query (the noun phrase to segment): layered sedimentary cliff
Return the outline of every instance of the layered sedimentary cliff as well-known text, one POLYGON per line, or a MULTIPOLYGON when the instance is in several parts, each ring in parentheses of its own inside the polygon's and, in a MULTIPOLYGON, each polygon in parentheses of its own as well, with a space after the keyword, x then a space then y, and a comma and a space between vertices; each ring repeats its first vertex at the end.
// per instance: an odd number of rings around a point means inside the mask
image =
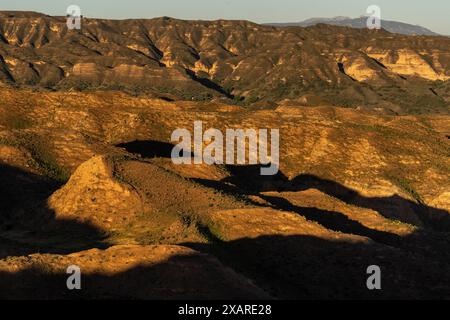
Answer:
POLYGON ((449 100, 448 81, 450 77, 450 38, 434 36, 405 36, 379 31, 322 25, 311 27, 278 28, 258 25, 247 21, 185 21, 168 18, 114 21, 110 20, 83 19, 81 30, 67 30, 65 19, 37 14, 4 13, 0 17, 0 81, 7 83, 64 89, 109 88, 126 88, 138 93, 143 92, 182 100, 219 98, 232 99, 240 103, 272 102, 314 93, 331 105, 357 107, 363 105, 395 112, 445 110, 449 100))

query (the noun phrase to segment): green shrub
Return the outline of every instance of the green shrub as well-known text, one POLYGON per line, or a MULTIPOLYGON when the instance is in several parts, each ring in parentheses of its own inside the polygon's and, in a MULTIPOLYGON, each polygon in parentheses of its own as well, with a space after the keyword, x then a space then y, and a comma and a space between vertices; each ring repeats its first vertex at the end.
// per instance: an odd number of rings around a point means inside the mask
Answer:
POLYGON ((3 117, 0 121, 0 123, 7 127, 9 129, 13 130, 17 130, 26 129, 32 127, 33 124, 32 121, 21 115, 8 115, 10 116, 3 117))
POLYGON ((409 181, 402 177, 388 175, 388 179, 398 187, 410 195, 419 203, 423 203, 423 199, 422 198, 414 189, 409 182, 409 181))

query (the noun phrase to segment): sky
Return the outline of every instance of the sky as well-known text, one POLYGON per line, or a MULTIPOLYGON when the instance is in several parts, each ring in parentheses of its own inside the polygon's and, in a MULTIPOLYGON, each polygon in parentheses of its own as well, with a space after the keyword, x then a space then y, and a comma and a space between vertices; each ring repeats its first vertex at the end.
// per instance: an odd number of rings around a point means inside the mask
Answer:
POLYGON ((450 35, 450 0, 314 0, 310 1, 302 0, 13 0, 0 0, 0 10, 19 10, 36 11, 52 15, 65 15, 68 5, 78 5, 81 9, 84 16, 89 17, 118 19, 131 18, 150 18, 164 16, 168 16, 181 19, 200 19, 204 20, 227 19, 244 19, 259 23, 276 22, 297 22, 313 17, 328 17, 341 16, 358 17, 366 14, 366 10, 369 5, 378 5, 381 9, 382 19, 398 21, 421 25, 439 33, 450 35))

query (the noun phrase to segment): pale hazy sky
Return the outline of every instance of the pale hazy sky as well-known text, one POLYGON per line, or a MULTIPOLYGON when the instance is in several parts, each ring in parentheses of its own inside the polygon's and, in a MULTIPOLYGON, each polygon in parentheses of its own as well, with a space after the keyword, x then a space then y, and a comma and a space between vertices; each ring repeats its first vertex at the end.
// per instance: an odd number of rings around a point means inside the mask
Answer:
POLYGON ((83 14, 87 17, 113 18, 117 19, 130 18, 149 18, 161 16, 169 16, 182 19, 202 19, 209 20, 222 18, 227 19, 244 19, 256 22, 296 22, 312 17, 323 17, 346 16, 357 17, 365 14, 367 7, 372 4, 380 6, 382 10, 382 18, 389 20, 394 20, 421 25, 439 33, 450 35, 450 0, 314 0, 310 1, 302 0, 157 0, 27 0, 0 0, 0 10, 26 10, 37 11, 53 15, 65 15, 66 8, 72 4, 80 6, 83 14))

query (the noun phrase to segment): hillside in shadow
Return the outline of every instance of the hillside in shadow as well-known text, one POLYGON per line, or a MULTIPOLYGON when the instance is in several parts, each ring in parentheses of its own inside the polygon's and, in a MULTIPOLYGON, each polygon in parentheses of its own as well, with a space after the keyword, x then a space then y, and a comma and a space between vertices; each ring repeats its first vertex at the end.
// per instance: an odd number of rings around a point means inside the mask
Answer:
MULTIPOLYGON (((309 174, 302 174, 290 180, 280 170, 275 176, 261 176, 261 165, 227 165, 226 167, 231 175, 222 181, 195 179, 201 184, 227 192, 236 194, 257 195, 275 207, 280 210, 297 212, 312 220, 316 221, 333 230, 358 234, 366 236, 370 233, 382 241, 387 235, 379 235, 375 232, 366 230, 355 222, 350 221, 344 216, 337 212, 330 212, 323 216, 313 208, 298 207, 281 197, 263 195, 264 192, 296 192, 311 189, 316 189, 347 204, 376 211, 386 218, 400 221, 404 223, 413 224, 414 219, 408 218, 408 215, 416 217, 422 223, 418 226, 442 232, 450 232, 450 213, 445 210, 431 207, 420 201, 415 201, 396 195, 388 197, 367 197, 335 181, 325 179, 309 174), (337 226, 343 227, 340 230, 337 226), (398 214, 404 212, 408 214, 398 214)), ((170 158, 174 145, 169 143, 150 140, 128 142, 116 146, 145 158, 170 158)), ((396 236, 385 241, 397 241, 396 236)))
POLYGON ((220 183, 213 181, 200 181, 200 182, 218 187, 224 183, 229 184, 224 188, 230 191, 229 183, 236 187, 235 192, 244 193, 250 195, 258 195, 280 209, 294 212, 307 210, 307 208, 297 208, 283 199, 275 197, 270 197, 260 194, 264 192, 296 192, 311 189, 316 189, 328 195, 338 199, 348 204, 373 210, 379 213, 386 218, 400 221, 406 223, 411 223, 411 219, 407 219, 407 216, 397 213, 402 212, 407 212, 418 217, 423 227, 438 231, 446 232, 450 232, 450 213, 445 210, 431 207, 420 201, 415 201, 396 195, 388 197, 367 197, 337 182, 321 178, 313 175, 305 174, 300 175, 290 180, 280 171, 276 176, 260 176, 260 165, 254 165, 252 166, 226 166, 232 175, 220 183))
MULTIPOLYGON (((251 196, 256 196, 264 200, 276 209, 295 213, 334 231, 367 237, 376 242, 405 250, 412 253, 416 253, 448 263, 450 257, 446 248, 450 243, 450 213, 445 210, 431 207, 421 202, 417 202, 395 195, 388 197, 366 197, 351 189, 337 182, 325 179, 312 175, 300 175, 290 180, 280 171, 276 176, 260 176, 260 165, 250 166, 226 166, 232 175, 222 181, 216 181, 200 179, 195 179, 198 183, 221 190, 228 193, 237 195, 244 194, 251 196), (392 233, 369 228, 340 212, 296 205, 281 195, 285 192, 295 192, 304 191, 311 189, 316 189, 349 205, 373 210, 388 219, 414 225, 411 221, 420 221, 417 231, 406 238, 392 233)), ((260 206, 256 201, 253 205, 260 206)))
MULTIPOLYGON (((154 299, 158 300, 195 299, 209 300, 214 299, 270 299, 269 295, 257 287, 246 283, 246 279, 224 267, 214 258, 201 254, 193 254, 189 255, 175 255, 160 264, 142 257, 142 265, 134 266, 127 266, 128 262, 118 262, 121 257, 118 255, 116 261, 111 262, 123 271, 111 272, 83 272, 86 268, 90 268, 85 264, 96 264, 101 265, 102 261, 95 260, 95 256, 91 256, 90 261, 84 263, 72 257, 67 259, 56 267, 50 259, 41 258, 38 262, 20 271, 11 273, 0 271, 0 299, 128 299, 154 299), (68 276, 64 270, 70 265, 78 265, 81 269, 81 290, 68 290, 66 284, 68 276)), ((84 256, 89 256, 88 251, 84 256)))
MULTIPOLYGON (((434 227, 431 219, 447 213, 401 197, 375 198, 366 197, 336 182, 305 175, 289 180, 281 171, 277 176, 265 177, 260 175, 259 166, 228 166, 230 176, 222 181, 193 179, 198 183, 212 187, 221 192, 260 197, 275 209, 293 212, 330 230, 363 236, 368 240, 347 241, 308 235, 263 235, 253 238, 223 239, 207 228, 209 243, 187 242, 181 245, 196 250, 196 254, 176 255, 156 263, 143 257, 141 264, 118 268, 115 272, 103 270, 100 260, 77 260, 94 253, 89 251, 79 253, 76 257, 63 255, 87 249, 108 247, 100 242, 104 235, 102 231, 85 224, 57 219, 46 203, 48 196, 61 186, 56 182, 11 166, 0 165, 0 177, 4 183, 0 186, 1 234, 9 239, 0 245, 0 258, 14 256, 0 262, 0 298, 63 299, 255 299, 263 298, 300 299, 441 299, 450 298, 450 269, 448 249, 449 241, 448 233, 434 227), (265 194, 269 192, 300 191, 314 188, 349 204, 372 209, 389 218, 393 218, 385 208, 393 201, 412 208, 425 224, 415 232, 404 236, 370 228, 340 212, 296 205, 281 195, 265 194), (66 264, 88 263, 95 265, 96 271, 82 274, 82 291, 69 291, 66 287, 66 264), (382 271, 382 291, 371 291, 366 288, 367 268, 371 265, 379 265, 382 271), (239 274, 252 281, 257 287, 239 287, 239 283, 248 283, 239 274), (19 266, 12 271, 3 267, 9 260, 19 266), (50 253, 62 255, 40 255, 32 259, 18 255, 50 253), (204 261, 208 256, 218 257, 218 262, 204 261)), ((146 157, 169 157, 170 144, 156 143, 159 147, 148 150, 155 142, 133 142, 122 147, 146 157)), ((255 201, 254 206, 264 206, 255 201)))
POLYGON ((125 150, 130 153, 138 155, 144 158, 153 158, 157 157, 166 158, 170 158, 172 150, 175 147, 172 144, 164 142, 152 140, 136 140, 134 141, 117 144, 116 147, 121 148, 125 150))
POLYGON ((49 208, 47 204, 48 197, 61 186, 59 182, 4 164, 0 164, 0 211, 0 237, 2 244, 0 248, 0 258, 15 255, 22 255, 37 252, 73 252, 85 248, 100 246, 100 240, 104 237, 104 233, 91 225, 68 220, 56 219, 54 211, 49 208))
POLYGON ((446 210, 430 207, 420 201, 414 201, 395 195, 388 197, 366 197, 353 190, 334 181, 320 178, 313 175, 304 174, 296 177, 290 182, 288 191, 298 191, 313 188, 315 188, 329 195, 339 199, 349 204, 373 210, 390 219, 395 219, 409 224, 411 221, 405 220, 402 216, 394 213, 401 211, 408 211, 416 215, 424 226, 439 231, 450 232, 450 214, 446 210))
POLYGON ((264 236, 254 239, 243 239, 227 242, 218 241, 213 245, 187 244, 198 250, 215 254, 224 263, 254 280, 256 284, 270 293, 273 297, 281 299, 437 299, 448 298, 450 293, 449 265, 427 259, 426 257, 391 247, 374 243, 353 243, 308 236, 264 236), (379 265, 382 271, 383 282, 381 291, 369 291, 366 285, 367 275, 366 270, 369 265, 379 265))

